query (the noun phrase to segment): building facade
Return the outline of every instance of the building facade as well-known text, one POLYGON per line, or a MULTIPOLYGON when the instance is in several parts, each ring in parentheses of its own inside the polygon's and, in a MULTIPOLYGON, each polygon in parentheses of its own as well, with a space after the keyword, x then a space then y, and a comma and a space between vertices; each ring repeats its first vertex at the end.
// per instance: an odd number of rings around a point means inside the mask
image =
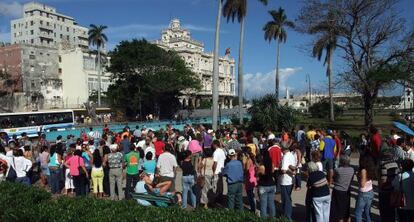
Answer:
POLYGON ((88 47, 88 28, 77 25, 76 21, 72 17, 58 13, 55 8, 41 4, 33 2, 23 5, 23 18, 16 19, 11 21, 11 44, 27 44, 50 47, 57 47, 60 45, 69 45, 87 49, 88 47))
MULTIPOLYGON (((166 50, 174 50, 177 54, 183 58, 186 64, 192 71, 196 73, 201 82, 202 88, 196 92, 185 92, 181 99, 181 101, 184 107, 190 106, 195 107, 199 107, 202 102, 211 102, 212 98, 212 85, 213 63, 213 53, 208 53, 204 52, 204 44, 193 39, 189 31, 181 26, 180 20, 174 18, 167 29, 162 30, 161 35, 161 39, 154 42, 156 44, 160 47, 166 50)), ((228 53, 224 56, 219 58, 219 104, 221 108, 232 108, 232 100, 235 95, 235 61, 228 53)))
MULTIPOLYGON (((90 95, 98 90, 98 76, 97 57, 96 55, 78 48, 71 48, 73 49, 60 50, 59 65, 62 71, 63 93, 64 108, 79 108, 83 107, 84 102, 88 101, 90 95)), ((109 57, 103 60, 102 66, 101 85, 102 92, 106 92, 110 84, 111 79, 111 74, 107 72, 104 67, 108 66, 110 61, 109 57)))

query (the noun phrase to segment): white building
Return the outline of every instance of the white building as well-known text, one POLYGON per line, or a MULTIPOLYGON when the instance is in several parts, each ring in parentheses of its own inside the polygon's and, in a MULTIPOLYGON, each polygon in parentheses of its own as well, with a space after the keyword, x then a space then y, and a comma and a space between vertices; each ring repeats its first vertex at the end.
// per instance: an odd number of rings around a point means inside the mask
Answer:
MULTIPOLYGON (((60 49, 59 65, 62 75, 63 99, 66 108, 78 108, 82 107, 84 102, 88 101, 89 97, 91 93, 98 90, 98 74, 96 60, 96 55, 79 48, 74 48, 70 49, 60 49)), ((102 68, 101 83, 102 92, 106 92, 110 84, 110 80, 111 74, 105 71, 105 68, 102 68)), ((110 58, 106 57, 107 62, 102 64, 102 67, 109 65, 110 58)))
MULTIPOLYGON (((202 88, 199 92, 185 92, 186 95, 181 98, 182 106, 187 106, 198 107, 203 100, 212 101, 212 84, 213 62, 213 53, 208 53, 204 52, 204 44, 191 38, 191 34, 188 30, 181 27, 180 20, 174 18, 167 29, 162 30, 160 40, 156 40, 154 43, 166 50, 174 50, 185 60, 186 64, 192 71, 196 73, 201 82, 202 88)), ((228 55, 219 58, 219 103, 222 108, 232 108, 232 100, 235 95, 235 60, 228 55)))
POLYGON ((414 96, 413 91, 411 88, 406 87, 404 91, 402 97, 401 95, 401 100, 399 104, 400 105, 397 105, 396 109, 405 110, 413 109, 414 108, 413 99, 414 96))
POLYGON ((61 44, 79 47, 87 49, 88 47, 88 28, 77 25, 76 21, 72 17, 58 13, 55 8, 41 4, 33 2, 23 5, 23 18, 16 19, 11 21, 11 44, 28 44, 45 46, 50 47, 56 47, 61 44))

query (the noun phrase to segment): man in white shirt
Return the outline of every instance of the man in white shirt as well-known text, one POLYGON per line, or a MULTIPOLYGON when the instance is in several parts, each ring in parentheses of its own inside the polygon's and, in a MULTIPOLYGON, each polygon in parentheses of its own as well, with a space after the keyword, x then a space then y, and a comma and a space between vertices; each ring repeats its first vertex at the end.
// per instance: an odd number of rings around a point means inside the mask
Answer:
POLYGON ((284 211, 285 216, 290 219, 291 219, 292 213, 292 202, 291 195, 293 187, 293 178, 295 174, 296 170, 295 168, 296 164, 296 160, 293 154, 290 152, 289 147, 285 146, 282 146, 283 155, 282 159, 281 168, 281 174, 279 178, 279 181, 281 189, 281 194, 282 204, 284 211))
POLYGON ((174 191, 175 169, 176 171, 177 166, 178 166, 176 158, 171 152, 172 147, 167 145, 165 148, 165 152, 164 152, 158 157, 157 166, 157 171, 160 177, 160 182, 171 181, 171 186, 168 191, 174 191))
POLYGON ((219 141, 218 140, 214 140, 212 145, 216 148, 213 154, 213 161, 214 161, 213 165, 213 169, 214 175, 212 184, 213 190, 216 196, 216 201, 220 201, 222 199, 223 195, 223 179, 222 172, 226 158, 226 154, 224 150, 221 146, 219 141))

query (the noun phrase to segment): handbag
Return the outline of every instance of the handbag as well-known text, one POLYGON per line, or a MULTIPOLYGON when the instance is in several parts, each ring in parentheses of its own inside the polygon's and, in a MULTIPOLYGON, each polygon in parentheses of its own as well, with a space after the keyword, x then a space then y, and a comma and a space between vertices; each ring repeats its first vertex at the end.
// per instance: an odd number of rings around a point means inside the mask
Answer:
POLYGON ((206 160, 207 162, 206 158, 203 165, 204 165, 204 173, 203 175, 199 175, 197 178, 196 182, 197 186, 202 187, 200 188, 204 187, 205 183, 205 179, 206 165, 206 160))
POLYGON ((12 159, 13 161, 13 165, 9 167, 8 173, 6 177, 6 181, 12 182, 16 182, 15 181, 17 177, 17 174, 15 170, 15 166, 14 157, 12 159))
POLYGON ((396 208, 404 207, 406 203, 405 204, 405 199, 403 191, 402 182, 402 172, 401 174, 399 184, 399 190, 395 191, 392 192, 390 196, 390 206, 396 208))
POLYGON ((78 166, 79 176, 81 176, 85 177, 85 172, 84 172, 82 167, 80 165, 80 158, 82 157, 78 157, 78 166))

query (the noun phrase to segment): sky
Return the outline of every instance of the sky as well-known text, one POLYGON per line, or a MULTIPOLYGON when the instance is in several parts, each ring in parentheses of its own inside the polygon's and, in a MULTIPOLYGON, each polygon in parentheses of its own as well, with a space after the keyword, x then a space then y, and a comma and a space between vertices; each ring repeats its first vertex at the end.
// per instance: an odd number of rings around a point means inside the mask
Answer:
MULTIPOLYGON (((217 0, 42 0, 37 2, 46 4, 56 8, 58 12, 75 18, 79 25, 87 27, 91 24, 104 25, 108 26, 106 33, 109 39, 108 46, 109 50, 117 46, 118 41, 145 38, 149 40, 159 39, 161 30, 168 27, 169 21, 173 18, 180 19, 182 25, 190 30, 193 38, 204 43, 206 52, 213 51, 215 25, 217 13, 217 0)), ((285 9, 289 20, 294 21, 298 14, 303 0, 270 0, 269 6, 263 6, 255 0, 248 0, 248 10, 246 20, 244 55, 243 59, 244 63, 245 94, 249 99, 274 92, 275 85, 276 47, 275 41, 270 43, 265 41, 262 29, 265 23, 271 19, 267 11, 281 7, 285 9)), ((280 93, 283 97, 288 87, 290 94, 298 94, 307 92, 306 74, 310 74, 313 92, 327 92, 326 69, 322 63, 311 57, 309 53, 304 49, 312 38, 288 29, 288 34, 287 42, 281 46, 280 71, 281 76, 280 93)), ((0 0, 0 41, 10 42, 10 20, 21 17, 22 11, 22 4, 29 2, 25 0, 0 0)), ((226 48, 231 47, 231 56, 237 60, 238 56, 240 24, 228 22, 223 17, 220 36, 220 54, 224 54, 226 48)), ((414 0, 401 0, 398 7, 408 24, 413 24, 414 18, 414 0)), ((343 63, 339 61, 334 64, 334 74, 344 69, 343 63)), ((335 91, 343 91, 344 89, 338 87, 335 91)), ((401 90, 395 91, 393 93, 399 94, 401 90)))

